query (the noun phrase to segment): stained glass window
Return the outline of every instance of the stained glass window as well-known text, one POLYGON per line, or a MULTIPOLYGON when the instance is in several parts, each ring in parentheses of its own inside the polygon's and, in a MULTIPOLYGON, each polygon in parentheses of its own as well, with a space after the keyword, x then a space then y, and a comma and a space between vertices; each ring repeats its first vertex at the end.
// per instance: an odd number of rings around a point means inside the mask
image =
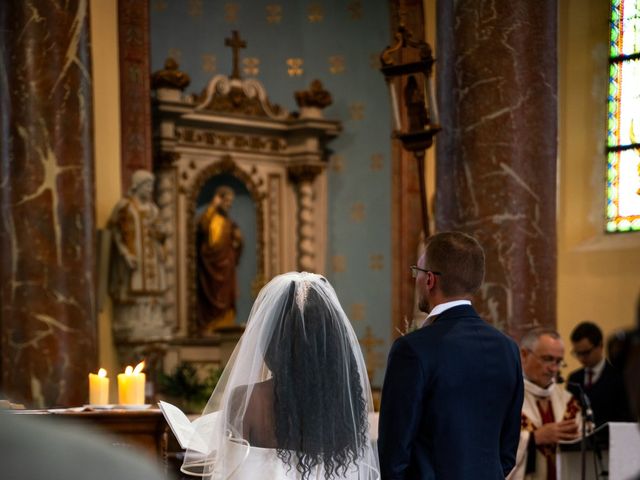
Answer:
POLYGON ((611 0, 609 78, 607 132, 607 232, 640 231, 640 0, 611 0))

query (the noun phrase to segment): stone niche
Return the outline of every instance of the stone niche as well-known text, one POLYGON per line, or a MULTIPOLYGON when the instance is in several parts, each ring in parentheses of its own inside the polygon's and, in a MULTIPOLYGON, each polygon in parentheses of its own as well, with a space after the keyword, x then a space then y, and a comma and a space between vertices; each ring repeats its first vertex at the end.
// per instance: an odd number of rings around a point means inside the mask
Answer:
MULTIPOLYGON (((245 302, 252 303, 259 289, 275 275, 292 270, 300 270, 323 273, 325 263, 327 239, 327 142, 337 136, 341 129, 340 122, 324 119, 319 108, 302 108, 300 114, 291 114, 270 103, 263 87, 257 80, 216 75, 198 96, 184 96, 179 89, 163 88, 157 90, 154 105, 154 172, 156 176, 156 200, 169 235, 166 242, 168 290, 166 294, 165 320, 172 323, 172 333, 164 349, 162 369, 168 372, 181 362, 189 362, 199 366, 224 366, 241 333, 247 317, 235 319, 238 326, 203 337, 196 332, 197 299, 196 270, 196 217, 204 199, 216 183, 232 184, 250 200, 251 230, 250 243, 246 238, 242 255, 251 255, 251 278, 238 279, 239 289, 245 293, 245 302)), ((243 306, 246 313, 251 304, 243 306)))

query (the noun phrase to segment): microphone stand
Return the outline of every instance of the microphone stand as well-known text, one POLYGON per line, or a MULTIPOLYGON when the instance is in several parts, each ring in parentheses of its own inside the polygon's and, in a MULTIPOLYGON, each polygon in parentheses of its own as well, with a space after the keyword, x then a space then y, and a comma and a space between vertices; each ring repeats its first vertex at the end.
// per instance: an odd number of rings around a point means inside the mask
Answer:
MULTIPOLYGON (((592 425, 595 425, 594 415, 589 398, 585 391, 579 383, 572 382, 568 382, 569 385, 577 389, 582 411, 581 453, 581 480, 586 480, 586 449, 587 433, 586 429, 587 421, 592 425)), ((592 449, 594 453, 594 466, 596 478, 604 477, 608 477, 608 472, 602 468, 602 457, 600 447, 594 435, 589 436, 592 449)))

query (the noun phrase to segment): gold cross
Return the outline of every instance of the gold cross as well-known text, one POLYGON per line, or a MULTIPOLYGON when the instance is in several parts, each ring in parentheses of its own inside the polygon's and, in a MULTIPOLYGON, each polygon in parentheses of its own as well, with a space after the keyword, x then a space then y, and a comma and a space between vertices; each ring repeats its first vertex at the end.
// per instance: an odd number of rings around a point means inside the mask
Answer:
POLYGON ((246 48, 246 41, 242 40, 239 35, 237 30, 232 30, 232 38, 225 38, 225 46, 231 47, 233 51, 233 68, 231 78, 240 78, 239 69, 239 49, 246 48))
POLYGON ((365 330, 365 336, 359 340, 359 342, 363 348, 364 351, 365 363, 367 367, 367 371, 370 381, 371 381, 377 369, 382 366, 381 353, 376 351, 378 347, 384 344, 384 340, 374 336, 371 326, 367 326, 365 330))

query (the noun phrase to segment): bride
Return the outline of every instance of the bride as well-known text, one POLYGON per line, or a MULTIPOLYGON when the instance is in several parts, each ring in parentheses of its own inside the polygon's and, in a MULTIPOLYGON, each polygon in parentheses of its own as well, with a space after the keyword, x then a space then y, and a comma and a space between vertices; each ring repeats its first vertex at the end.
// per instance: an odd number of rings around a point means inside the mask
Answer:
POLYGON ((215 480, 251 480, 255 479, 278 480, 379 480, 379 469, 376 448, 369 434, 368 415, 373 411, 371 393, 364 362, 356 336, 330 284, 320 275, 293 272, 277 276, 262 289, 252 308, 246 329, 231 357, 197 425, 198 448, 189 447, 182 468, 182 472, 215 480))

